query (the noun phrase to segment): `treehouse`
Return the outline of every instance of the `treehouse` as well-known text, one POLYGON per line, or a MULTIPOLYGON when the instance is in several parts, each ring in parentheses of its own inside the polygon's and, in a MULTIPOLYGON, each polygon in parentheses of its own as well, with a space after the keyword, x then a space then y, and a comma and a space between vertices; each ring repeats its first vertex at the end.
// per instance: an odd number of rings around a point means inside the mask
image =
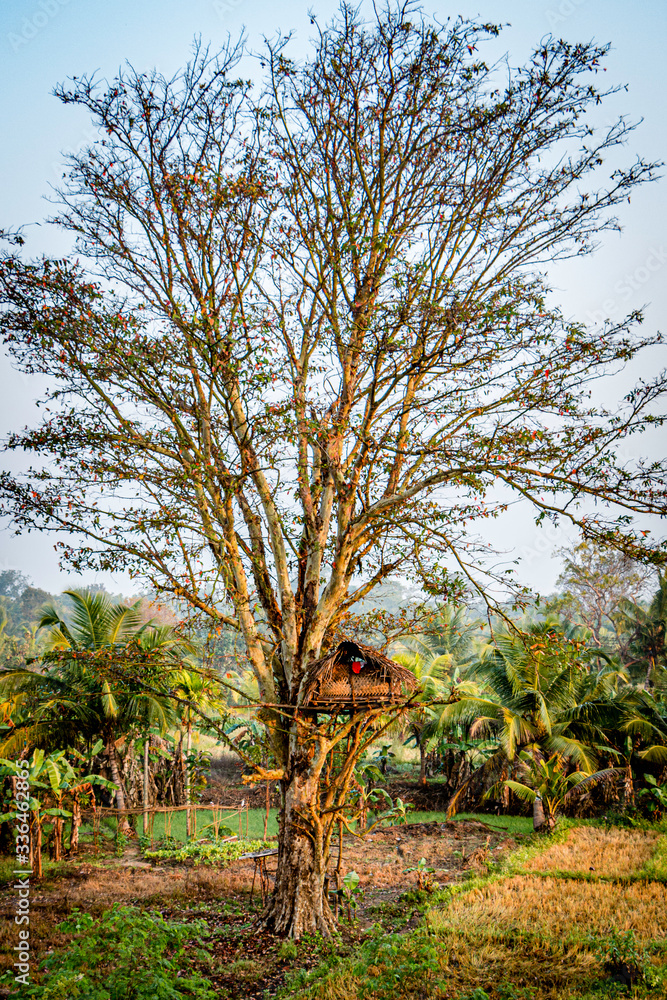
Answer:
POLYGON ((314 713, 338 714, 347 710, 352 714, 360 711, 380 708, 398 703, 410 695, 417 687, 417 680, 411 672, 373 648, 347 639, 325 656, 311 663, 307 671, 303 706, 314 713))

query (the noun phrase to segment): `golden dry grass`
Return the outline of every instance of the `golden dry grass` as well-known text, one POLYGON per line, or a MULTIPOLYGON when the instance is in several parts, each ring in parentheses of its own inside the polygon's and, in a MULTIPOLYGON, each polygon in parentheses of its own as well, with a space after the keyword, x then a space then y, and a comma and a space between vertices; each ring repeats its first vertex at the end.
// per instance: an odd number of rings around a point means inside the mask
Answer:
POLYGON ((456 897, 445 910, 429 911, 428 922, 436 933, 446 930, 464 931, 469 935, 481 930, 486 935, 498 932, 503 935, 513 932, 519 935, 538 935, 558 941, 581 940, 583 935, 632 930, 643 941, 667 939, 667 889, 663 884, 638 882, 630 885, 620 885, 604 882, 595 883, 515 876, 456 897))
POLYGON ((662 977, 662 984, 651 995, 667 997, 664 972, 667 955, 667 887, 659 882, 636 880, 628 883, 562 877, 562 872, 590 874, 591 866, 603 880, 639 873, 664 845, 657 834, 635 831, 577 828, 560 844, 552 844, 525 865, 536 872, 493 880, 452 897, 444 907, 428 911, 425 928, 384 949, 380 941, 374 953, 346 960, 297 996, 302 1000, 409 1000, 446 1000, 471 996, 477 987, 495 1000, 500 996, 530 996, 532 1000, 579 1000, 592 990, 595 996, 607 995, 605 985, 611 973, 604 960, 604 942, 612 936, 632 932, 639 948, 648 948, 653 971, 662 977))
POLYGON ((580 827, 570 831, 568 838, 564 842, 552 844, 544 851, 532 857, 522 866, 525 871, 539 872, 562 871, 588 873, 593 869, 595 875, 615 878, 632 875, 639 871, 654 853, 659 837, 658 833, 620 829, 604 830, 590 827, 580 827))

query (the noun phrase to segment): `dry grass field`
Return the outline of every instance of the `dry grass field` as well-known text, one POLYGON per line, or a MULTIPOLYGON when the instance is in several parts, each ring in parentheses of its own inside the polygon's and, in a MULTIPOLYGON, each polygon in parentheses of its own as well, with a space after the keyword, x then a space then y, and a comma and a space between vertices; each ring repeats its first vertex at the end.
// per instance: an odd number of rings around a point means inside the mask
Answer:
POLYGON ((358 955, 292 994, 300 1000, 564 1000, 604 1000, 618 997, 667 998, 667 890, 665 873, 666 838, 653 831, 577 827, 562 837, 519 849, 514 865, 521 866, 522 874, 495 873, 474 880, 468 889, 458 885, 440 896, 426 913, 423 925, 410 933, 369 941, 358 955))
POLYGON ((570 830, 566 840, 551 845, 546 850, 531 857, 523 866, 525 871, 544 873, 558 871, 585 874, 592 871, 599 877, 621 878, 637 874, 653 855, 659 836, 657 832, 614 828, 608 830, 591 827, 580 827, 570 830))

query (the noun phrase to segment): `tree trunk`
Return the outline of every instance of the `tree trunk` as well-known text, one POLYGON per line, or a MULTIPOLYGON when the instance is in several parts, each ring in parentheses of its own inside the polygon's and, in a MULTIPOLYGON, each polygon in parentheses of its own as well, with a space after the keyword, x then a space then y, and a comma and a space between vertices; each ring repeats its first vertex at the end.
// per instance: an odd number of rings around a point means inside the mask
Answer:
POLYGON ((79 843, 79 828, 81 824, 81 811, 77 793, 73 797, 70 841, 69 854, 72 855, 78 853, 79 843))
POLYGON ((651 677, 653 670, 654 661, 652 656, 650 654, 647 659, 647 669, 646 673, 644 686, 646 691, 650 692, 651 688, 651 677))
POLYGON ((53 824, 53 857, 54 861, 61 861, 62 836, 64 823, 62 817, 55 817, 53 824))
POLYGON ((148 836, 149 826, 149 752, 150 740, 147 734, 145 739, 144 746, 143 773, 143 830, 144 836, 148 836))
POLYGON ((419 739, 420 767, 419 781, 419 785, 426 786, 426 750, 421 735, 419 739))
POLYGON ((191 808, 190 766, 190 757, 192 746, 192 727, 190 715, 188 713, 187 732, 187 741, 186 746, 187 750, 184 779, 185 788, 186 810, 186 830, 187 836, 189 839, 192 833, 191 808))
POLYGON ((33 814, 33 822, 34 836, 31 840, 33 851, 33 865, 32 870, 36 879, 41 879, 43 871, 42 868, 42 854, 41 850, 42 842, 42 822, 38 812, 36 810, 33 814))
POLYGON ((113 739, 109 738, 107 742, 106 751, 111 775, 111 779, 117 788, 116 795, 116 805, 118 812, 118 831, 125 835, 130 834, 131 830, 126 814, 125 816, 126 803, 114 745, 113 739))
POLYGON ((326 865, 324 831, 319 812, 318 781, 302 769, 294 768, 290 777, 282 782, 283 807, 280 816, 278 865, 274 890, 262 917, 262 928, 283 937, 301 938, 305 934, 320 933, 327 937, 334 931, 335 921, 324 892, 326 865))
POLYGON ((534 831, 541 830, 545 824, 545 815, 542 798, 537 794, 533 802, 533 827, 534 831))
POLYGON ((626 810, 634 808, 635 802, 634 784, 631 763, 628 761, 625 772, 624 783, 624 810, 626 810))

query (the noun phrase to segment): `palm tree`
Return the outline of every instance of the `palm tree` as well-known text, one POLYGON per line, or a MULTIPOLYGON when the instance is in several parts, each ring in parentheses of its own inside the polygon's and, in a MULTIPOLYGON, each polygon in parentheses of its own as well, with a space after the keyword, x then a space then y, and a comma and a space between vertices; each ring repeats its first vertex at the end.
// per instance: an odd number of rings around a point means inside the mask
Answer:
POLYGON ((105 595, 84 590, 70 590, 65 592, 70 601, 70 614, 64 619, 53 606, 45 606, 39 628, 45 630, 45 642, 40 656, 41 668, 4 671, 0 676, 0 690, 31 703, 31 718, 16 726, 11 735, 11 742, 27 740, 36 746, 53 745, 64 747, 93 743, 98 737, 102 737, 111 776, 115 787, 120 829, 130 828, 124 815, 126 801, 118 763, 117 748, 120 739, 133 730, 156 726, 164 730, 175 721, 168 681, 172 672, 181 666, 183 655, 190 650, 173 629, 143 621, 139 603, 131 606, 115 603, 105 595))
POLYGON ((448 603, 439 609, 427 633, 404 636, 395 644, 393 658, 415 674, 421 690, 417 705, 409 714, 409 739, 420 751, 420 784, 426 784, 426 758, 429 741, 439 733, 438 713, 429 705, 428 701, 444 701, 447 691, 458 679, 458 669, 470 656, 472 631, 476 626, 468 621, 466 609, 448 603))
POLYGON ((181 725, 185 726, 186 732, 186 763, 184 780, 186 803, 186 824, 187 836, 191 835, 191 780, 192 726, 193 702, 201 709, 222 709, 218 686, 218 694, 216 695, 214 682, 212 678, 195 669, 180 669, 174 677, 175 684, 174 693, 183 700, 180 716, 181 725))
MULTIPOLYGON (((558 759, 587 776, 596 772, 598 752, 605 749, 603 706, 608 706, 624 679, 622 673, 607 664, 597 671, 591 671, 588 661, 598 651, 586 650, 582 642, 567 637, 556 622, 533 623, 525 633, 501 631, 469 671, 468 677, 480 686, 480 694, 464 694, 443 710, 441 725, 464 724, 470 737, 489 736, 495 739, 497 748, 483 766, 486 772, 501 773, 503 782, 513 781, 521 759, 520 752, 526 752, 536 759, 558 759)), ((450 811, 455 811, 456 803, 467 787, 467 781, 456 793, 450 803, 450 811)))
MULTIPOLYGON (((516 794, 518 798, 533 804, 534 829, 546 828, 546 832, 553 832, 559 812, 566 800, 588 785, 613 778, 617 772, 617 768, 609 768, 589 774, 578 771, 568 772, 567 761, 558 753, 553 754, 548 760, 525 751, 521 751, 519 755, 518 774, 525 779, 521 782, 511 779, 504 780, 502 784, 516 794)), ((487 795, 494 794, 492 788, 487 795)))
POLYGON ((667 575, 658 573, 659 587, 648 608, 629 600, 621 601, 620 610, 628 639, 624 658, 631 671, 641 670, 644 678, 644 687, 648 690, 655 685, 659 669, 667 666, 667 575))

